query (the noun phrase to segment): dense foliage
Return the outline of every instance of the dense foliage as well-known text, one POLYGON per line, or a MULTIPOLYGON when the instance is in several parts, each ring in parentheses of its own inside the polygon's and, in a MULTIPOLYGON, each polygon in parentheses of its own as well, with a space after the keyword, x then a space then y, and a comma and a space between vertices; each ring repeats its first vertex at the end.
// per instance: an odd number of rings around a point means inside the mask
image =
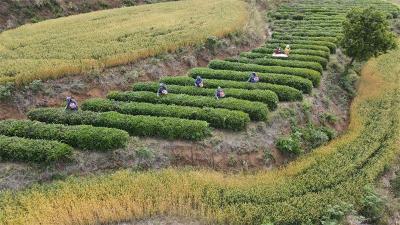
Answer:
POLYGON ((54 108, 45 108, 41 109, 36 109, 29 112, 27 116, 31 119, 49 123, 55 123, 73 125, 90 125, 100 127, 107 127, 119 129, 127 131, 130 135, 160 137, 170 139, 176 139, 199 140, 204 138, 210 135, 210 130, 207 122, 203 121, 190 120, 166 117, 140 116, 125 115, 115 112, 109 112, 99 113, 87 111, 82 111, 71 113, 65 111, 65 110, 54 108))
POLYGON ((313 70, 301 68, 294 68, 278 66, 263 66, 255 64, 250 64, 233 62, 214 60, 209 63, 209 68, 213 69, 222 70, 230 70, 256 72, 266 73, 283 74, 297 76, 308 79, 312 81, 314 86, 318 86, 321 78, 320 72, 313 70))
POLYGON ((65 159, 71 156, 73 151, 72 147, 62 143, 56 141, 36 140, 29 139, 17 137, 9 137, 0 135, 0 159, 4 160, 15 161, 35 162, 40 163, 47 163, 60 160, 65 159))
POLYGON ((372 7, 366 8, 354 8, 346 15, 346 19, 343 24, 344 32, 343 38, 340 44, 344 50, 345 54, 352 58, 350 63, 351 65, 355 59, 360 61, 367 60, 373 56, 376 56, 396 47, 397 46, 395 35, 390 29, 389 23, 384 13, 379 10, 372 7))
POLYGON ((226 108, 224 109, 237 110, 242 111, 248 113, 251 119, 256 121, 261 120, 266 120, 268 113, 268 105, 258 102, 252 102, 250 101, 232 98, 225 98, 217 100, 213 97, 203 96, 193 96, 182 94, 169 94, 166 96, 158 97, 155 93, 149 92, 110 92, 106 97, 113 100, 122 101, 141 102, 145 102, 165 104, 171 104, 184 106, 201 107, 226 108))
MULTIPOLYGON (((260 102, 267 104, 269 109, 273 110, 277 108, 278 100, 278 96, 273 92, 269 90, 253 90, 230 88, 224 88, 224 92, 226 97, 230 97, 234 98, 260 102)), ((214 96, 216 89, 204 88, 198 88, 193 85, 189 86, 169 85, 168 90, 169 93, 181 94, 185 94, 193 96, 214 96)), ((152 82, 147 82, 145 83, 136 83, 132 86, 134 91, 144 91, 157 92, 159 86, 158 83, 152 82)))
MULTIPOLYGON (((204 88, 215 88, 219 87, 228 88, 242 89, 253 90, 269 90, 274 92, 278 97, 280 101, 299 101, 303 99, 302 92, 294 88, 288 86, 261 82, 255 83, 243 82, 227 80, 207 79, 203 79, 204 88)), ((159 81, 167 84, 185 86, 193 86, 195 79, 188 77, 164 77, 159 81)), ((311 84, 310 87, 311 90, 311 84)))
POLYGON ((110 150, 124 147, 127 143, 129 136, 127 132, 121 130, 88 126, 67 126, 59 124, 46 124, 34 121, 22 120, 5 120, 0 122, 0 135, 15 136, 36 139, 54 140, 62 142, 74 147, 82 149, 95 150, 110 150))
MULTIPOLYGON (((257 73, 260 83, 269 83, 289 86, 297 89, 303 91, 303 93, 311 93, 313 85, 311 81, 307 79, 301 77, 289 75, 279 74, 275 74, 257 73)), ((194 68, 188 73, 191 77, 195 78, 200 75, 203 78, 216 79, 223 80, 246 81, 249 79, 250 72, 245 72, 230 70, 215 70, 207 68, 194 68)))
POLYGON ((82 109, 97 112, 115 111, 120 113, 132 115, 145 115, 169 117, 174 117, 187 119, 207 121, 213 127, 218 128, 235 130, 236 131, 245 129, 250 120, 249 115, 243 112, 223 109, 207 108, 203 108, 183 106, 160 104, 156 104, 136 102, 133 103, 113 101, 105 99, 92 99, 85 101, 82 105, 82 109))

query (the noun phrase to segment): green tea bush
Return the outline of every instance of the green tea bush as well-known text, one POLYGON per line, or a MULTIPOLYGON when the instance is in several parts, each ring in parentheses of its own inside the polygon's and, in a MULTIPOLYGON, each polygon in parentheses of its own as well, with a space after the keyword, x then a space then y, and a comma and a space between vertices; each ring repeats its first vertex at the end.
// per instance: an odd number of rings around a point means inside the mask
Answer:
MULTIPOLYGON (((245 82, 225 80, 207 79, 203 79, 204 88, 215 88, 219 87, 228 88, 242 89, 255 90, 269 90, 274 92, 278 97, 279 101, 301 101, 303 98, 302 92, 294 88, 287 86, 260 82, 256 83, 245 82)), ((164 77, 159 81, 164 83, 174 85, 189 86, 193 86, 195 79, 190 77, 164 77)))
MULTIPOLYGON (((298 54, 290 54, 289 57, 285 58, 279 58, 282 60, 292 60, 310 62, 314 62, 319 63, 325 70, 328 62, 328 61, 326 58, 318 56, 314 56, 298 54)), ((258 53, 252 52, 251 52, 243 52, 239 55, 242 57, 248 58, 250 59, 263 58, 268 58, 277 59, 271 55, 273 54, 258 53)))
MULTIPOLYGON (((269 83, 289 86, 297 89, 303 91, 303 93, 311 93, 313 84, 310 80, 300 77, 296 76, 279 74, 273 74, 257 73, 260 79, 258 83, 269 83)), ((200 75, 203 78, 216 79, 223 80, 246 81, 248 80, 250 73, 248 72, 244 72, 228 70, 215 70, 207 68, 195 68, 189 71, 189 76, 195 78, 200 75)))
POLYGON ((166 104, 171 105, 171 104, 184 106, 201 107, 223 108, 233 110, 237 110, 242 111, 248 113, 251 119, 256 121, 261 120, 266 120, 268 113, 268 106, 263 103, 244 100, 232 98, 223 98, 218 100, 213 97, 203 96, 193 96, 181 94, 170 94, 163 96, 158 97, 155 93, 149 92, 110 92, 107 96, 107 98, 119 101, 145 102, 152 103, 166 104))
MULTIPOLYGON (((290 46, 291 50, 305 49, 310 50, 316 50, 325 52, 330 53, 330 49, 328 47, 319 45, 314 45, 296 44, 291 44, 290 46)), ((276 48, 279 44, 279 47, 284 48, 286 47, 286 44, 284 43, 279 43, 281 44, 275 43, 268 43, 263 46, 265 48, 276 48)))
POLYGON ((47 163, 60 160, 65 159, 71 156, 73 151, 73 148, 63 143, 55 141, 39 140, 35 140, 17 137, 9 137, 0 135, 0 158, 4 160, 17 161, 30 162, 43 163, 47 163))
POLYGON ((144 115, 168 117, 174 117, 186 119, 199 120, 207 121, 212 127, 226 129, 234 130, 236 131, 245 129, 250 120, 249 115, 243 112, 224 109, 204 108, 159 104, 134 102, 136 103, 119 102, 105 99, 91 99, 84 102, 81 107, 84 110, 99 112, 115 111, 120 113, 132 115, 144 115))
POLYGON ((277 39, 268 40, 267 42, 272 44, 276 43, 277 44, 281 44, 281 43, 285 45, 288 44, 292 45, 294 44, 298 44, 310 46, 310 45, 317 46, 324 46, 329 48, 331 53, 335 53, 337 47, 335 43, 326 41, 322 41, 304 40, 286 40, 277 38, 277 39))
MULTIPOLYGON (((278 101, 278 96, 274 92, 267 90, 247 90, 231 88, 224 88, 225 96, 230 97, 252 101, 262 102, 268 105, 269 110, 276 110, 279 99, 278 101)), ((200 96, 215 96, 215 89, 205 88, 199 88, 194 86, 190 86, 168 85, 168 93, 181 94, 185 94, 195 96, 199 95, 200 96)), ((146 82, 144 83, 136 83, 132 86, 134 91, 146 91, 157 92, 159 87, 158 83, 152 82, 146 82)))
POLYGON ((339 39, 336 37, 317 37, 301 36, 297 36, 284 33, 274 32, 273 40, 274 39, 291 40, 305 40, 322 41, 327 41, 335 43, 339 43, 338 42, 339 39))
POLYGON ((314 86, 318 86, 321 78, 321 74, 317 71, 308 69, 300 68, 292 68, 277 66, 263 66, 255 64, 250 64, 231 62, 216 60, 214 60, 209 63, 209 68, 213 69, 226 70, 246 71, 253 72, 269 73, 284 74, 290 75, 297 76, 308 79, 312 81, 314 86))
POLYGON ((127 131, 129 134, 134 135, 148 137, 160 137, 170 139, 176 139, 199 140, 209 136, 210 134, 210 129, 207 122, 203 121, 189 120, 176 118, 145 116, 138 116, 126 115, 115 112, 98 113, 89 111, 67 112, 63 109, 51 108, 34 109, 28 113, 28 117, 33 120, 51 123, 56 123, 74 125, 79 125, 84 124, 99 127, 106 127, 115 128, 127 131))
MULTIPOLYGON (((308 31, 304 31, 302 32, 290 32, 287 34, 294 36, 314 37, 340 37, 341 34, 340 33, 332 32, 327 32, 323 31, 317 32, 308 31)), ((273 38, 277 37, 275 36, 280 36, 280 33, 276 32, 275 34, 275 31, 272 35, 273 38)))
POLYGON ((319 72, 322 73, 323 69, 323 68, 319 63, 313 62, 304 62, 295 60, 291 60, 287 59, 283 60, 275 58, 259 58, 255 59, 241 58, 229 58, 224 60, 231 62, 237 62, 244 63, 261 65, 266 66, 280 66, 285 67, 302 68, 311 69, 319 72))
POLYGON ((126 146, 129 136, 127 132, 116 129, 87 126, 67 126, 59 124, 47 124, 35 121, 23 120, 5 120, 0 122, 0 135, 15 136, 34 139, 54 140, 62 142, 77 148, 89 150, 102 150, 104 151, 119 148, 126 146))
MULTIPOLYGON (((317 56, 322 57, 326 59, 329 59, 330 53, 328 52, 318 50, 304 49, 292 49, 290 52, 290 54, 302 55, 311 56, 317 56)), ((272 55, 275 49, 275 47, 268 48, 262 47, 254 49, 253 48, 252 52, 259 53, 270 54, 272 55)))

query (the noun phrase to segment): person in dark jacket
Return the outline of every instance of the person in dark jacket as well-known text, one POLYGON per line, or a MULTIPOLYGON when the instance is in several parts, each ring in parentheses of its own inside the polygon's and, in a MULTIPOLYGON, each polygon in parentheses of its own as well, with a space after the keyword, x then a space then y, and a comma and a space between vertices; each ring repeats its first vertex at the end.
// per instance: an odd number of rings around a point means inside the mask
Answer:
POLYGON ((217 100, 221 98, 224 98, 225 96, 224 90, 220 87, 219 86, 215 92, 215 97, 217 100))
POLYGON ((204 86, 203 83, 203 79, 199 76, 198 75, 195 81, 195 85, 196 87, 200 87, 200 88, 204 86))
POLYGON ((257 83, 259 80, 259 78, 255 72, 252 72, 250 75, 249 80, 248 78, 248 82, 253 83, 257 83))
POLYGON ((74 111, 78 111, 78 104, 76 100, 71 97, 68 96, 66 99, 66 110, 74 111))
POLYGON ((164 83, 160 83, 160 86, 157 92, 157 96, 167 95, 168 93, 166 85, 164 83))

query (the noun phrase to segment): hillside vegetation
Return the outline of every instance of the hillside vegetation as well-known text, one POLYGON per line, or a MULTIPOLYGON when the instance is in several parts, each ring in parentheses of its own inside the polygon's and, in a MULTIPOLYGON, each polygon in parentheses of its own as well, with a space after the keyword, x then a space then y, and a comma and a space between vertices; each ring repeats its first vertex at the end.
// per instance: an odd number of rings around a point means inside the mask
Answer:
MULTIPOLYGON (((400 108, 400 50, 395 50, 370 61, 363 69, 359 87, 359 92, 351 107, 351 122, 347 133, 325 146, 318 149, 283 168, 272 171, 261 171, 254 174, 227 175, 218 172, 201 170, 180 170, 172 169, 150 172, 119 171, 113 174, 87 178, 72 178, 49 185, 37 186, 17 193, 3 192, 0 197, 0 224, 98 224, 138 219, 159 215, 170 215, 187 216, 203 220, 207 223, 226 224, 260 224, 272 222, 276 224, 309 224, 324 220, 329 220, 337 215, 331 213, 333 208, 338 208, 351 203, 356 210, 361 208, 366 185, 373 183, 385 168, 399 152, 400 108)), ((283 6, 270 16, 274 19, 276 29, 297 28, 284 34, 274 33, 273 38, 283 43, 304 41, 315 42, 331 46, 340 36, 340 32, 333 32, 343 19, 344 13, 353 6, 369 4, 374 5, 387 12, 388 17, 397 16, 398 10, 391 5, 378 0, 358 1, 349 0, 327 1, 307 0, 283 6)), ((314 70, 275 66, 277 62, 268 60, 252 60, 248 58, 238 62, 214 61, 211 67, 218 70, 200 69, 194 70, 222 80, 231 80, 223 70, 247 71, 255 69, 259 71, 278 74, 283 72, 288 76, 295 76, 296 71, 307 77, 314 77, 314 86, 319 84, 319 72, 314 70)), ((109 99, 183 105, 193 107, 194 101, 184 101, 174 96, 158 99, 151 92, 115 92, 108 95, 109 99)), ((85 119, 46 110, 33 111, 33 117, 40 120, 68 121, 70 123, 85 119)), ((323 51, 308 49, 297 53, 306 56, 313 53, 323 59, 330 49, 323 51)), ((268 48, 263 46, 263 51, 256 50, 245 55, 257 58, 270 55, 268 48)), ((213 107, 238 107, 242 105, 238 99, 237 104, 209 103, 213 107)), ((232 80, 243 79, 241 72, 236 72, 232 80)), ((96 100, 102 112, 102 104, 107 105, 109 101, 96 100)), ((88 120, 113 125, 107 120, 94 120, 88 120)), ((128 107, 128 103, 120 103, 116 108, 128 107)), ((89 113, 93 117, 105 118, 101 114, 89 113)), ((314 58, 303 57, 304 62, 310 60, 314 62, 314 58)), ((187 77, 173 82, 187 82, 187 77)), ((250 111, 252 104, 242 106, 250 111)), ((87 107, 95 107, 95 104, 88 102, 87 107)), ((122 119, 111 120, 123 123, 122 119)), ((288 60, 287 65, 296 63, 288 60)), ((258 111, 254 111, 254 115, 258 117, 258 111)))
POLYGON ((173 51, 184 46, 201 43, 211 36, 222 37, 232 32, 241 30, 248 18, 247 4, 243 1, 237 0, 188 0, 116 9, 101 11, 45 21, 41 23, 26 25, 13 30, 6 31, 0 34, 0 82, 14 81, 18 83, 24 83, 38 79, 54 78, 74 74, 81 74, 95 68, 100 68, 114 66, 129 63, 141 58, 152 56, 169 51, 173 51))

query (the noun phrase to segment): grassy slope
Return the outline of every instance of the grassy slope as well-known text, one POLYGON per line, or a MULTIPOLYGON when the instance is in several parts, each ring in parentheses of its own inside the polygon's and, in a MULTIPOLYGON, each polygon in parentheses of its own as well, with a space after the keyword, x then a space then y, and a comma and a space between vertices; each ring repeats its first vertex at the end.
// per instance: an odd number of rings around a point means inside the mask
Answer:
POLYGON ((330 144, 280 170, 269 172, 262 172, 252 175, 236 175, 228 176, 214 171, 180 171, 171 169, 158 172, 138 173, 123 171, 110 175, 83 179, 79 178, 44 186, 40 186, 18 193, 14 197, 10 192, 4 193, 0 199, 0 224, 93 224, 97 222, 118 221, 152 216, 158 214, 182 215, 203 218, 213 222, 235 224, 256 224, 267 218, 282 223, 292 222, 297 223, 317 218, 323 214, 328 204, 340 204, 341 200, 357 204, 363 194, 363 186, 373 182, 383 169, 399 151, 399 136, 400 115, 398 111, 400 95, 400 49, 370 61, 364 68, 359 88, 359 94, 352 104, 351 123, 347 133, 330 144))
POLYGON ((7 31, 0 34, 0 81, 14 81, 22 83, 38 79, 44 79, 85 72, 94 67, 106 67, 124 64, 146 57, 167 51, 173 51, 181 47, 202 42, 208 37, 213 36, 221 37, 241 29, 247 20, 248 16, 246 2, 238 0, 188 0, 182 1, 147 5, 101 11, 45 21, 37 24, 23 26, 16 29, 7 31))

